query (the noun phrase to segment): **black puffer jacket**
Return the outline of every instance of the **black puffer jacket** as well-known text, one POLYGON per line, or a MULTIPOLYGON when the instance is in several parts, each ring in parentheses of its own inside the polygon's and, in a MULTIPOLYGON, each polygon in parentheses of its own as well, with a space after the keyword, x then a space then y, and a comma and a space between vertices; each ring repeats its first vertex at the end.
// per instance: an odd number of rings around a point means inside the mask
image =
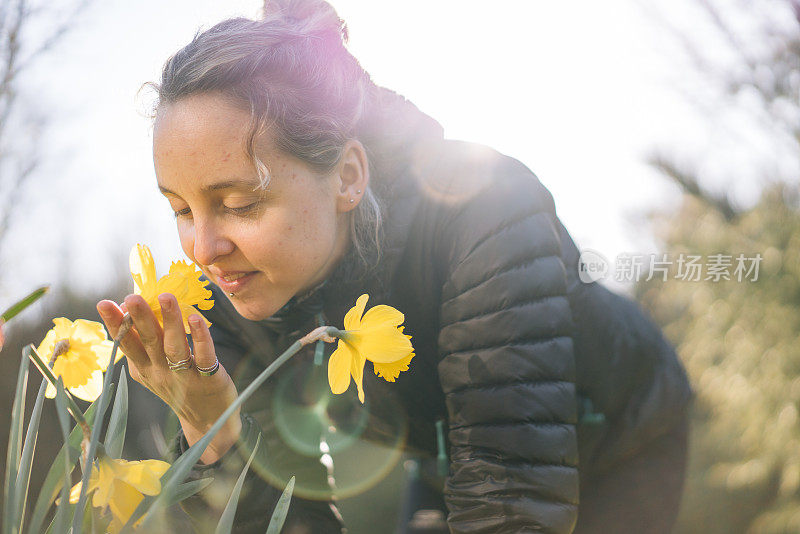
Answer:
MULTIPOLYGON (((246 382, 299 336, 311 330, 319 320, 341 327, 344 314, 362 293, 370 293, 369 306, 385 303, 402 311, 417 354, 408 370, 390 385, 366 369, 364 384, 370 421, 363 436, 376 440, 392 440, 399 406, 404 422, 406 447, 422 454, 436 455, 436 420, 445 420, 449 471, 444 488, 452 533, 571 532, 578 514, 579 474, 606 470, 673 426, 682 417, 692 392, 673 349, 636 305, 598 285, 578 281, 578 250, 556 215, 552 197, 531 171, 518 161, 478 145, 442 139, 440 126, 408 103, 396 99, 395 111, 404 132, 394 150, 399 164, 373 167, 373 184, 387 205, 383 254, 376 270, 365 270, 351 251, 324 285, 300 299, 294 298, 272 318, 258 322, 241 319, 215 285, 216 306, 208 313, 220 361, 246 382)), ((310 526, 313 532, 337 532, 340 527, 334 508, 317 499, 330 491, 325 468, 313 456, 305 456, 284 441, 275 426, 274 383, 297 382, 289 391, 300 405, 311 383, 320 391, 326 387, 324 366, 314 366, 312 346, 266 384, 263 395, 249 403, 240 450, 230 452, 221 462, 236 471, 260 430, 263 442, 236 517, 239 532, 262 532, 288 476, 297 475, 297 485, 287 528, 310 526)), ((361 409, 352 386, 343 396, 350 406, 338 414, 346 419, 361 409)), ((195 470, 195 476, 220 475, 220 464, 195 470)))

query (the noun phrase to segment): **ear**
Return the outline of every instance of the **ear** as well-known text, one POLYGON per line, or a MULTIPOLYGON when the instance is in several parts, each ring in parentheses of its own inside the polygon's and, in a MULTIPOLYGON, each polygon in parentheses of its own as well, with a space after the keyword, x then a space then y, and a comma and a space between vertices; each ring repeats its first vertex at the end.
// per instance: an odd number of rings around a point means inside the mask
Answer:
POLYGON ((338 169, 339 180, 337 194, 337 208, 340 213, 352 211, 360 202, 364 195, 370 179, 369 172, 368 158, 364 147, 358 140, 350 139, 345 145, 338 169))

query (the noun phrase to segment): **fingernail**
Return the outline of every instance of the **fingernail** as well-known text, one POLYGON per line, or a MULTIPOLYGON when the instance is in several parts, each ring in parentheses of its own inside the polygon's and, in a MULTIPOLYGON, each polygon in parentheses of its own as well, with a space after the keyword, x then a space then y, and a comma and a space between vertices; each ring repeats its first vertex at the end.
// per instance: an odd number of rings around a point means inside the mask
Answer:
POLYGON ((198 327, 202 324, 202 319, 197 315, 191 315, 189 318, 190 325, 194 327, 198 327))
POLYGON ((170 298, 166 296, 162 295, 159 295, 158 300, 162 308, 162 310, 167 311, 171 311, 172 307, 172 302, 170 298))

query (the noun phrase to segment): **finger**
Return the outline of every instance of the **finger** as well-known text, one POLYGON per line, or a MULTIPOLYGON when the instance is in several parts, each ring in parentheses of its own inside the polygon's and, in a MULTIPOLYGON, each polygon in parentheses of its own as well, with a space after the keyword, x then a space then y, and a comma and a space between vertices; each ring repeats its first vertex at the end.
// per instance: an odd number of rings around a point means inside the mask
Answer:
POLYGON ((166 367, 166 362, 164 358, 161 326, 160 326, 148 304, 140 295, 128 295, 125 299, 125 303, 128 309, 137 331, 141 342, 144 347, 151 364, 162 367, 166 367))
MULTIPOLYGON (((149 366, 149 359, 145 349, 135 332, 130 330, 121 340, 120 347, 125 355, 136 367, 149 366)), ((108 300, 102 300, 97 305, 97 309, 98 313, 105 324, 112 338, 116 338, 123 320, 124 314, 122 310, 115 302, 108 300)))
POLYGON ((179 362, 184 360, 190 355, 190 350, 183 323, 183 318, 176 298, 171 293, 162 293, 158 298, 162 310, 163 322, 163 342, 164 352, 167 358, 173 362, 179 362))
POLYGON ((208 328, 200 315, 196 314, 192 314, 189 318, 189 322, 194 350, 195 362, 196 367, 203 368, 209 368, 213 366, 217 360, 213 341, 208 328))

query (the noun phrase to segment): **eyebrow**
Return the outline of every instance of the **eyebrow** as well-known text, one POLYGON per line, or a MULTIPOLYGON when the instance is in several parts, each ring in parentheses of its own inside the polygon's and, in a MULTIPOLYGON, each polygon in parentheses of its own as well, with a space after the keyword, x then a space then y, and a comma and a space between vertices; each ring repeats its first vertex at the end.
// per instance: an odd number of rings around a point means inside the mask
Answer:
MULTIPOLYGON (((201 189, 203 193, 233 188, 240 188, 249 187, 254 190, 258 188, 259 184, 250 180, 230 180, 216 183, 206 186, 201 189)), ((160 185, 157 187, 163 194, 171 194, 175 196, 180 196, 172 191, 160 185)))

